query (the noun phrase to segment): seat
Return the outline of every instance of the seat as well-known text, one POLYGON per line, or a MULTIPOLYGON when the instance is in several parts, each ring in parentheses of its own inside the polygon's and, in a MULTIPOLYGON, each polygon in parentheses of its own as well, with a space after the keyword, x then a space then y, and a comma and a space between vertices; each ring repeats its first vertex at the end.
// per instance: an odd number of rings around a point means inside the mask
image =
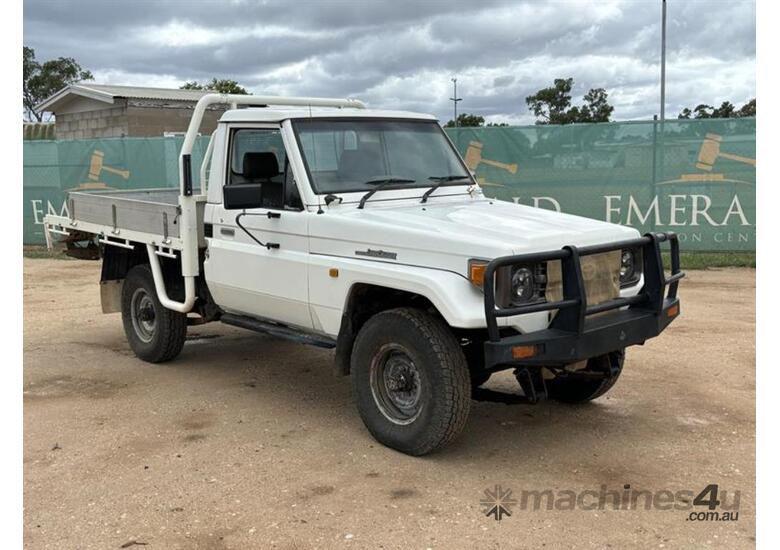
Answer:
POLYGON ((261 183, 261 199, 263 207, 283 209, 284 203, 284 182, 272 179, 280 176, 278 161, 276 155, 272 152, 246 152, 243 157, 243 176, 247 183, 261 183))
POLYGON ((343 181, 358 182, 362 183, 385 172, 381 167, 381 158, 378 150, 368 147, 364 147, 357 150, 344 150, 340 157, 337 171, 339 179, 343 181))
POLYGON ((271 178, 279 175, 279 168, 276 156, 273 152, 248 152, 243 155, 242 167, 243 166, 242 175, 247 183, 264 183, 271 180, 271 178))

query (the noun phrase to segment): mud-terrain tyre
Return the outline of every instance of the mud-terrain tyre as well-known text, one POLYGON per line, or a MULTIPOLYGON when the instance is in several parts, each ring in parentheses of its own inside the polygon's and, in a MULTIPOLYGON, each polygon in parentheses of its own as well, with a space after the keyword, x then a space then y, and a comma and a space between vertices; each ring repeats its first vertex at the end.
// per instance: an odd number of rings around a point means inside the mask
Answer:
POLYGON ((162 306, 158 299, 151 270, 148 265, 137 265, 129 271, 123 283, 121 300, 123 325, 128 342, 135 355, 144 361, 155 363, 168 361, 176 357, 182 349, 186 338, 187 324, 186 314, 173 311, 162 306))
POLYGON ((351 373, 353 392, 361 418, 369 431, 379 443, 415 457, 431 453, 453 440, 464 428, 470 409, 471 383, 467 363, 459 343, 443 321, 421 310, 410 308, 399 308, 378 313, 366 322, 357 335, 351 359, 351 373))
POLYGON ((561 402, 573 404, 586 403, 603 395, 612 388, 621 374, 625 358, 625 350, 623 349, 589 359, 586 370, 606 373, 605 377, 596 379, 585 379, 574 376, 557 378, 546 381, 546 387, 549 398, 561 402))

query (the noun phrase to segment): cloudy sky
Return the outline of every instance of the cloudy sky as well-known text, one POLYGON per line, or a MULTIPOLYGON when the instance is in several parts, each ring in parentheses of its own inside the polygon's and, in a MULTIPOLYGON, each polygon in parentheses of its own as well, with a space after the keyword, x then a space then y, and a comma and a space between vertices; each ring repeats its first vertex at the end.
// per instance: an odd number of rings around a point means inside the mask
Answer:
MULTIPOLYGON (((524 98, 558 77, 574 76, 576 102, 590 87, 606 87, 618 120, 649 118, 659 110, 660 0, 608 1, 406 1, 321 1, 91 0, 24 0, 24 44, 35 49, 38 61, 60 56, 72 56, 92 72, 99 83, 178 87, 185 81, 231 77, 256 94, 358 97, 373 107, 433 112, 445 121, 452 116, 452 78, 457 76, 461 112, 478 113, 493 121, 533 123, 524 98)), ((738 105, 755 96, 755 3, 751 0, 668 0, 667 116, 675 116, 683 107, 729 100, 738 105)))

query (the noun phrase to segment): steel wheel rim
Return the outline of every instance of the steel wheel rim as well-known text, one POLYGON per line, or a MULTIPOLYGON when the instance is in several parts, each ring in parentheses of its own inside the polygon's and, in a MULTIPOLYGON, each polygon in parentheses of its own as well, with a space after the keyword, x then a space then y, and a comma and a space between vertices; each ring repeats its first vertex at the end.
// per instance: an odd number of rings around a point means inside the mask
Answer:
POLYGON ((380 411, 387 419, 396 424, 405 425, 414 421, 420 414, 422 410, 422 382, 420 372, 406 349, 398 344, 388 344, 381 347, 372 359, 370 367, 370 385, 373 398, 380 411))
POLYGON ((153 299, 146 290, 141 287, 135 290, 131 299, 131 317, 135 333, 142 342, 146 343, 150 343, 154 337, 156 326, 156 314, 153 299))

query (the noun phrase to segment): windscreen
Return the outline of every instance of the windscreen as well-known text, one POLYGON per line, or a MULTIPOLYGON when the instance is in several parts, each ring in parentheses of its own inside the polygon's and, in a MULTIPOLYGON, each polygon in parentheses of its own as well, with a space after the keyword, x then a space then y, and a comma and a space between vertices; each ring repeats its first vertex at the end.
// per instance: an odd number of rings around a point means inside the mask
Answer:
POLYGON ((308 119, 295 121, 293 125, 300 144, 313 188, 318 193, 337 193, 372 190, 378 182, 389 179, 398 180, 393 187, 429 187, 437 182, 446 181, 445 185, 459 185, 474 183, 466 168, 436 122, 426 121, 308 119))

